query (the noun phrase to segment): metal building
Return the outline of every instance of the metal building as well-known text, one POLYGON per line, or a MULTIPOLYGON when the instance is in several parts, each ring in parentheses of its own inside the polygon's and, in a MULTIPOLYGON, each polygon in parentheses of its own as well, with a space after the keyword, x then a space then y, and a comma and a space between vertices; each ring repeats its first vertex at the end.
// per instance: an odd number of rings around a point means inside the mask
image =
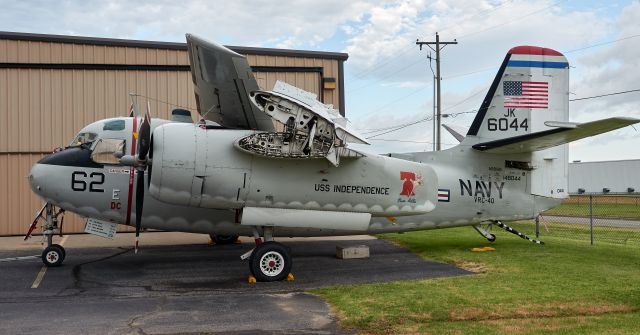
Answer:
POLYGON ((590 193, 629 193, 640 192, 640 160, 621 160, 617 161, 583 162, 574 162, 569 164, 568 180, 569 182, 569 191, 571 194, 590 193))
MULTIPOLYGON (((170 111, 177 107, 196 110, 186 44, 53 35, 0 32, 0 235, 13 235, 24 234, 35 213, 42 205, 40 199, 33 195, 26 180, 32 164, 56 147, 66 146, 83 126, 99 119, 127 115, 130 102, 128 93, 140 94, 139 103, 143 105, 148 97, 154 117, 169 119, 170 111)), ((349 55, 341 53, 242 47, 231 46, 231 50, 247 56, 261 89, 271 89, 278 79, 317 94, 323 103, 332 104, 344 114, 343 64, 349 55)), ((64 232, 81 232, 84 227, 84 220, 68 214, 63 227, 64 232)))

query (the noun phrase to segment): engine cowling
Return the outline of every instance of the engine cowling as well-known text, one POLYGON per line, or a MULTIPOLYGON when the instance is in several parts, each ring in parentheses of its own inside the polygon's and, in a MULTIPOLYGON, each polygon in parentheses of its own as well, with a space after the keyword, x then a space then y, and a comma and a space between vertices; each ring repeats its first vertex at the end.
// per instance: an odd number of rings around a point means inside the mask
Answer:
POLYGON ((239 137, 249 135, 253 131, 229 130, 222 129, 210 130, 204 129, 192 124, 182 124, 174 123, 155 128, 153 136, 152 169, 149 191, 152 196, 161 201, 178 205, 222 209, 239 208, 243 206, 247 193, 247 186, 251 165, 251 156, 243 153, 234 148, 234 143, 239 137))

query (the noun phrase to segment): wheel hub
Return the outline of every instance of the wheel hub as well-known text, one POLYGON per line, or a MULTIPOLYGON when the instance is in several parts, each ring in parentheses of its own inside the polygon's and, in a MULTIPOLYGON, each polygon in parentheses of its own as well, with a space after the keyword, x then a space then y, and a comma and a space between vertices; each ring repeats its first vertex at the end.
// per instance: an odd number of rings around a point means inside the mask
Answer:
POLYGON ((54 263, 58 260, 59 256, 55 251, 49 251, 46 256, 48 260, 52 263, 54 263))
POLYGON ((260 268, 262 272, 266 275, 271 277, 279 275, 283 271, 284 267, 284 260, 283 256, 279 253, 275 251, 270 251, 263 255, 260 261, 260 268))

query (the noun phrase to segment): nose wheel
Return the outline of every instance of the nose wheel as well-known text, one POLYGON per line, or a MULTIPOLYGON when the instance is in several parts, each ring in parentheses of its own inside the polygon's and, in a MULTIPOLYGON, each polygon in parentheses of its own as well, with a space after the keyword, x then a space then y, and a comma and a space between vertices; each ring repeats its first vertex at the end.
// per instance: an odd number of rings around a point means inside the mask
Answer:
POLYGON ((56 234, 62 235, 61 231, 64 218, 64 209, 54 207, 51 203, 46 203, 37 214, 36 217, 30 226, 24 240, 30 238, 38 223, 42 219, 44 222, 42 235, 44 240, 46 238, 47 246, 43 251, 41 257, 44 264, 49 267, 56 267, 61 265, 66 256, 66 251, 61 245, 53 243, 53 236, 56 234))
POLYGON ((45 265, 49 267, 56 267, 61 265, 66 255, 65 249, 61 246, 57 244, 52 244, 44 249, 42 253, 42 260, 45 265))

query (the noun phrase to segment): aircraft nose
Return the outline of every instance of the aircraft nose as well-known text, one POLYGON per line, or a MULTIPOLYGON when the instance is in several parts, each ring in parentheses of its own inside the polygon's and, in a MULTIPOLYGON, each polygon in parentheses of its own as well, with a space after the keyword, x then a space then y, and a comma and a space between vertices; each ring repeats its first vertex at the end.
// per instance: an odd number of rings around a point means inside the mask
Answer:
POLYGON ((43 187, 44 187, 43 182, 43 175, 44 175, 43 171, 44 167, 43 168, 42 164, 37 163, 33 165, 28 178, 32 191, 38 195, 42 195, 43 187))

